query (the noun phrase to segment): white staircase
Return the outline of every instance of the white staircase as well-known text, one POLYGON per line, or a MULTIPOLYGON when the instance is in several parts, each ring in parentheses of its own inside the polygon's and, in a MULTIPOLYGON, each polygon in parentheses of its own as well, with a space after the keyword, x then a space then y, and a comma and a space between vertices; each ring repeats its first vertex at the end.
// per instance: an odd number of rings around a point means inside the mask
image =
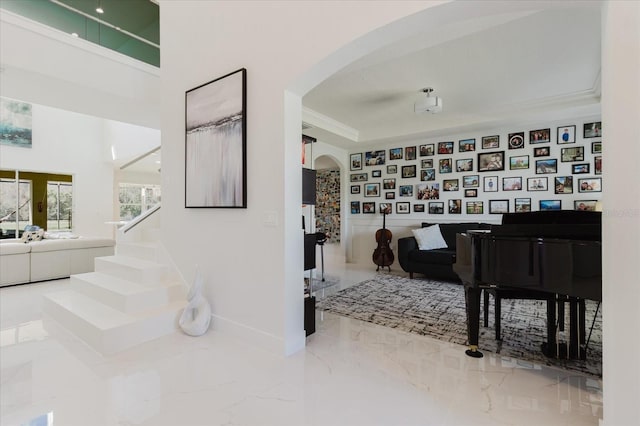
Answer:
POLYGON ((130 236, 118 235, 115 256, 95 258, 95 272, 72 275, 70 289, 45 295, 43 309, 45 313, 102 354, 112 354, 174 332, 178 330, 177 321, 186 303, 186 286, 181 283, 176 273, 163 258, 160 244, 152 241, 154 232, 148 229, 143 232, 137 232, 130 236))

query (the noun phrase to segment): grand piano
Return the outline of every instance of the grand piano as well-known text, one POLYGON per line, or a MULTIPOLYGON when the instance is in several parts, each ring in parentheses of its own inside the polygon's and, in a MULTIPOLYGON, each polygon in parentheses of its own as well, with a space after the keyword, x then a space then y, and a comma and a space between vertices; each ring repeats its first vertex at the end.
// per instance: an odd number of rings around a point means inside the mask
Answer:
POLYGON ((541 212, 513 213, 503 215, 502 225, 493 225, 490 230, 471 231, 457 235, 456 262, 453 269, 464 283, 469 347, 466 354, 473 357, 483 357, 479 347, 480 304, 482 290, 505 291, 525 298, 547 300, 547 340, 542 349, 547 356, 586 359, 585 299, 601 301, 602 275, 601 232, 601 213, 580 211, 539 211, 541 212), (558 342, 556 338, 558 307, 563 314, 564 303, 569 303, 569 345, 558 342))

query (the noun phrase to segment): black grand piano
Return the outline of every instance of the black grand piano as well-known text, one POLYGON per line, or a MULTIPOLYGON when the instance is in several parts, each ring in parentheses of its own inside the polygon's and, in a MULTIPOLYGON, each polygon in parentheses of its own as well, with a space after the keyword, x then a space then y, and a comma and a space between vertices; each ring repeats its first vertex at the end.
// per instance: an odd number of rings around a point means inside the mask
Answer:
POLYGON ((480 304, 482 290, 511 292, 516 297, 547 300, 547 341, 542 349, 547 356, 586 359, 585 299, 601 301, 602 275, 601 232, 601 213, 582 211, 541 211, 539 212, 513 213, 503 215, 502 225, 493 225, 490 230, 471 231, 457 235, 456 258, 454 270, 464 283, 468 333, 468 356, 483 357, 479 350, 480 304), (569 345, 562 345, 556 340, 557 314, 559 306, 563 314, 565 303, 569 303, 569 345))

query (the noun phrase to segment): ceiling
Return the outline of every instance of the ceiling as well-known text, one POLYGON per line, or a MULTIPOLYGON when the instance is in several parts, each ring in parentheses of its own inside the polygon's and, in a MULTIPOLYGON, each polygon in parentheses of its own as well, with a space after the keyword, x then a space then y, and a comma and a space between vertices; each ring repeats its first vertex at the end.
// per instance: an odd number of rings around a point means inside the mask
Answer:
POLYGON ((586 115, 598 114, 600 110, 601 17, 600 1, 572 3, 568 1, 567 6, 545 10, 503 14, 432 32, 426 31, 422 34, 382 49, 353 63, 315 87, 303 99, 303 121, 311 126, 302 132, 323 142, 356 151, 362 144, 372 145, 461 132, 470 132, 512 123, 586 115), (413 103, 421 98, 423 87, 434 87, 434 94, 443 99, 443 111, 438 114, 414 114, 413 103))

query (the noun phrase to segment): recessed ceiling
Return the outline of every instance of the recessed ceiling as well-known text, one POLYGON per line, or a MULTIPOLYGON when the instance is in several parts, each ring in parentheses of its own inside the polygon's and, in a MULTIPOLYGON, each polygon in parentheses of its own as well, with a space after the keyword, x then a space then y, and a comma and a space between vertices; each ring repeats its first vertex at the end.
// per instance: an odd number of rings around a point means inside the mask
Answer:
POLYGON ((425 33, 379 51, 355 62, 318 85, 303 98, 303 105, 308 113, 326 118, 333 126, 321 126, 316 120, 312 129, 305 130, 305 134, 347 149, 355 149, 359 145, 430 136, 464 130, 495 126, 514 121, 560 118, 574 114, 598 114, 600 101, 601 15, 599 1, 535 12, 505 15, 475 22, 464 27, 452 27, 433 34, 425 33), (414 102, 422 97, 421 89, 429 86, 445 102, 442 113, 416 115, 413 110, 414 102), (352 132, 334 131, 336 122, 352 132))

